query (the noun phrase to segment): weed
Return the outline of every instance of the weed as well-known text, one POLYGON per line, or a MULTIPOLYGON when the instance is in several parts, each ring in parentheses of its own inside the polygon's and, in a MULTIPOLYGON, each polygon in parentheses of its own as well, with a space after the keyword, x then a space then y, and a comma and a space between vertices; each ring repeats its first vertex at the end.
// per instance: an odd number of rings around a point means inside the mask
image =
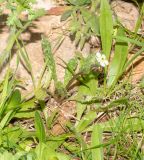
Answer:
POLYGON ((101 42, 101 51, 96 53, 95 51, 88 54, 85 58, 82 53, 78 52, 68 63, 62 60, 65 67, 64 83, 58 81, 55 61, 53 56, 51 44, 47 38, 43 36, 41 42, 43 50, 45 63, 39 79, 37 81, 33 75, 33 69, 26 49, 20 35, 32 22, 35 19, 43 14, 42 10, 36 11, 31 8, 31 4, 35 1, 19 0, 9 0, 4 3, 11 13, 8 17, 7 24, 10 28, 11 32, 9 36, 8 45, 0 57, 0 66, 2 67, 5 62, 10 60, 12 48, 17 45, 18 59, 21 59, 32 79, 34 88, 32 92, 24 97, 20 90, 21 83, 15 76, 16 71, 12 71, 9 66, 4 79, 0 84, 0 160, 6 160, 10 159, 17 160, 71 160, 78 159, 82 160, 125 159, 144 159, 143 142, 144 121, 143 116, 144 111, 143 107, 144 103, 143 88, 143 78, 137 87, 130 84, 128 79, 124 79, 120 80, 125 72, 132 66, 134 60, 144 51, 143 42, 143 37, 137 33, 141 25, 144 12, 143 2, 142 4, 139 17, 134 32, 129 31, 119 22, 117 17, 113 19, 110 4, 107 0, 96 1, 94 0, 66 0, 71 6, 69 10, 62 16, 61 20, 65 20, 69 17, 71 21, 69 30, 75 37, 75 43, 82 49, 91 36, 97 36, 101 42), (53 133, 53 129, 59 122, 61 107, 67 101, 75 101, 76 105, 75 115, 71 115, 66 123, 60 122, 64 131, 60 134, 53 133), (50 100, 54 100, 60 107, 55 109, 49 115, 47 112, 47 103, 50 103, 50 100), (23 11, 28 11, 28 18, 25 22, 18 17, 23 11), (128 59, 128 55, 137 45, 140 48, 131 59, 128 59), (54 81, 55 89, 54 93, 49 92, 49 88, 52 81, 54 81), (112 46, 114 49, 114 54, 111 58, 112 46), (31 128, 27 127, 27 123, 31 124, 31 128), (71 92, 75 86, 75 93, 71 92))

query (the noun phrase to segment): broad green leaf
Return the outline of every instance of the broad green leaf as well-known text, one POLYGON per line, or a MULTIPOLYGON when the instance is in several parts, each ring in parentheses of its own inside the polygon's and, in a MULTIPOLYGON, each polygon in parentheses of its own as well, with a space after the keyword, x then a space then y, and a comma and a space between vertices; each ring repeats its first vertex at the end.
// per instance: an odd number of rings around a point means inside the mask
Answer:
POLYGON ((35 160, 70 160, 70 157, 68 155, 54 151, 51 147, 43 143, 42 143, 38 145, 35 151, 37 156, 37 159, 35 160))
POLYGON ((13 91, 12 96, 10 98, 7 108, 8 109, 19 107, 20 107, 19 104, 20 106, 21 99, 21 95, 20 91, 16 89, 17 90, 13 91))
MULTIPOLYGON (((108 76, 108 80, 107 83, 108 87, 111 87, 116 84, 116 83, 118 79, 121 74, 122 73, 124 72, 123 68, 126 62, 128 54, 128 44, 125 42, 118 40, 116 42, 114 56, 110 64, 109 72, 108 76)), ((123 29, 121 28, 120 27, 117 34, 120 36, 125 36, 125 33, 123 29)))
POLYGON ((31 98, 33 99, 26 100, 21 103, 20 106, 21 107, 20 111, 25 111, 29 109, 34 109, 35 105, 36 98, 31 98))
POLYGON ((3 130, 5 134, 3 134, 3 141, 8 141, 8 142, 11 147, 15 147, 17 143, 19 143, 22 136, 23 136, 23 132, 22 128, 18 127, 14 127, 13 125, 13 128, 8 128, 8 127, 4 129, 6 130, 3 130))
MULTIPOLYGON (((81 85, 78 90, 78 93, 76 98, 77 100, 76 107, 77 115, 77 119, 80 120, 82 115, 85 110, 87 106, 86 104, 78 102, 80 101, 81 101, 81 102, 86 100, 87 98, 95 96, 98 85, 97 75, 95 75, 88 73, 90 74, 85 77, 86 81, 87 82, 83 81, 83 83, 86 85, 81 85)), ((90 67, 87 68, 87 66, 85 65, 86 68, 83 69, 83 67, 82 67, 82 71, 85 70, 86 69, 85 73, 86 71, 87 73, 87 69, 90 67)))
POLYGON ((112 44, 112 40, 113 28, 112 13, 108 0, 101 0, 100 11, 100 31, 102 46, 102 50, 105 55, 106 55, 107 59, 109 59, 110 55, 111 48, 112 44))
POLYGON ((56 157, 55 154, 54 150, 51 149, 50 146, 45 145, 47 144, 41 143, 36 147, 35 151, 36 155, 36 158, 37 156, 36 160, 49 160, 55 157, 56 157))
MULTIPOLYGON (((101 144, 102 144, 102 130, 99 124, 95 124, 97 125, 93 126, 92 134, 91 141, 91 146, 92 148, 101 144)), ((103 160, 104 159, 103 156, 103 152, 102 148, 94 148, 96 149, 92 149, 92 160, 103 160)))
POLYGON ((43 122, 39 112, 37 110, 35 113, 35 122, 36 134, 39 140, 39 142, 45 142, 46 138, 45 130, 43 122))
POLYGON ((9 153, 8 151, 3 152, 5 153, 0 153, 0 160, 7 160, 11 159, 12 160, 16 160, 12 154, 13 153, 9 153))

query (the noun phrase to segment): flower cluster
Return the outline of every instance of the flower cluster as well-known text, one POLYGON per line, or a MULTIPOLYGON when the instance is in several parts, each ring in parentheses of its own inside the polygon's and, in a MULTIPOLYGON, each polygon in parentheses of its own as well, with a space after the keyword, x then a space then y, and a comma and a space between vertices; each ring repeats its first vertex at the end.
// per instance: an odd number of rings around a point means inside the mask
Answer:
POLYGON ((100 53, 101 52, 97 52, 96 55, 96 59, 101 66, 104 67, 108 65, 109 64, 107 58, 106 60, 106 56, 105 55, 100 53))

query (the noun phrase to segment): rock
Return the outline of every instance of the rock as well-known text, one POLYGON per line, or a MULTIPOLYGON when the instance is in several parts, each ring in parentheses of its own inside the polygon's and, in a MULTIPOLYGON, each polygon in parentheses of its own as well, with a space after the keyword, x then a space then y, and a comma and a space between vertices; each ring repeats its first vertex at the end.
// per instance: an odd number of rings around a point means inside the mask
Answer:
POLYGON ((112 8, 114 12, 117 16, 121 23, 127 28, 132 31, 134 30, 139 14, 138 8, 132 3, 120 0, 116 0, 112 2, 112 8))
MULTIPOLYGON (((57 50, 55 51, 54 56, 56 64, 56 68, 59 81, 63 81, 64 73, 65 72, 63 67, 60 66, 65 64, 59 59, 59 57, 65 61, 67 62, 73 57, 74 57, 76 49, 74 42, 70 39, 68 35, 64 35, 65 33, 65 27, 62 26, 65 24, 60 22, 60 16, 48 16, 48 15, 42 17, 36 21, 34 21, 32 26, 27 29, 22 35, 22 39, 24 40, 25 45, 32 67, 34 75, 36 82, 38 78, 41 70, 44 64, 44 58, 41 45, 41 37, 42 35, 46 35, 50 41, 53 49, 54 47, 60 38, 61 37, 65 39, 63 41, 57 50)), ((27 85, 26 89, 31 90, 33 87, 30 75, 27 72, 22 64, 19 64, 19 65, 17 72, 17 77, 24 81, 25 85, 26 83, 27 85)), ((7 27, 4 27, 3 31, 1 34, 0 39, 1 43, 0 52, 6 47, 8 35, 9 35, 7 27)), ((16 52, 15 52, 10 64, 13 70, 16 68, 16 63, 17 57, 16 52)), ((90 45, 86 44, 82 52, 86 54, 88 54, 90 49, 90 45)), ((3 76, 4 74, 6 69, 6 65, 2 71, 3 76)))

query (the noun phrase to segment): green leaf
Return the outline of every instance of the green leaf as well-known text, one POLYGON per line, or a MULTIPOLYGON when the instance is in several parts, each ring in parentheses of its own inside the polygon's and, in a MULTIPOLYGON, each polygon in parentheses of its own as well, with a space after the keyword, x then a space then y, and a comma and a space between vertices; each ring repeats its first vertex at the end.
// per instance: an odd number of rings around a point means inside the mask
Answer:
POLYGON ((45 89, 43 88, 36 88, 35 91, 35 95, 36 99, 41 100, 41 101, 45 100, 46 96, 47 98, 47 93, 45 89))
POLYGON ((31 98, 33 99, 26 100, 21 103, 20 107, 21 107, 20 111, 25 111, 29 109, 34 109, 35 105, 36 98, 31 98))
MULTIPOLYGON (((122 73, 124 72, 123 68, 126 62, 128 53, 128 44, 125 42, 118 40, 117 39, 115 47, 115 51, 114 56, 111 63, 110 64, 109 72, 108 77, 108 81, 107 83, 108 87, 111 87, 115 85, 118 79, 121 74, 122 73)), ((120 36, 125 36, 125 33, 123 29, 121 28, 120 27, 117 34, 120 36)))
POLYGON ((86 58, 81 59, 81 61, 80 72, 81 72, 85 75, 90 73, 92 68, 92 66, 97 66, 95 67, 99 66, 97 63, 96 59, 95 56, 96 58, 95 53, 91 53, 93 54, 89 54, 86 58))
POLYGON ((13 117, 15 113, 15 111, 11 110, 13 111, 9 111, 3 118, 0 123, 0 130, 4 128, 9 122, 13 117))
POLYGON ((45 59, 45 63, 47 64, 47 68, 51 70, 52 74, 52 78, 55 82, 56 84, 57 80, 56 70, 55 61, 52 53, 51 46, 50 42, 44 37, 42 37, 42 46, 45 59))
MULTIPOLYGON (((91 146, 92 148, 101 144, 102 144, 102 130, 99 124, 95 124, 97 125, 93 126, 92 134, 91 141, 91 146)), ((104 158, 103 157, 103 153, 102 148, 96 148, 92 149, 92 160, 103 160, 104 158)))
POLYGON ((88 27, 97 35, 101 34, 100 33, 99 20, 96 14, 95 14, 87 9, 83 9, 82 7, 81 11, 85 22, 88 27))
POLYGON ((19 47, 20 53, 20 55, 19 55, 22 62, 28 72, 31 73, 32 71, 32 67, 30 61, 30 60, 26 51, 24 47, 23 49, 20 45, 19 47))
POLYGON ((46 136, 43 122, 39 112, 37 110, 35 113, 35 122, 36 134, 39 140, 39 142, 45 142, 46 138, 46 136))
POLYGON ((35 116, 35 112, 34 111, 30 111, 29 110, 25 111, 21 111, 17 112, 14 116, 16 118, 22 118, 20 119, 25 118, 27 119, 28 118, 33 118, 35 116))
POLYGON ((0 160, 7 160, 11 159, 12 160, 16 160, 12 154, 13 153, 9 153, 8 151, 3 152, 5 153, 0 153, 0 160))
POLYGON ((68 63, 66 68, 65 71, 64 82, 64 86, 66 86, 73 76, 74 71, 75 71, 78 64, 77 59, 76 58, 72 58, 68 63))
POLYGON ((58 110, 54 110, 50 116, 48 117, 47 118, 46 124, 47 124, 48 129, 51 129, 55 121, 55 119, 58 113, 58 110))
POLYGON ((47 144, 41 143, 36 147, 35 151, 37 159, 35 160, 49 160, 55 157, 55 153, 54 150, 51 149, 50 146, 45 145, 47 144))
POLYGON ((90 0, 67 0, 70 4, 78 6, 84 5, 90 3, 90 0))
POLYGON ((77 30, 78 32, 81 27, 81 23, 78 21, 76 20, 78 19, 73 18, 75 19, 72 19, 70 26, 71 35, 72 34, 73 34, 77 32, 77 30))
POLYGON ((9 81, 10 69, 8 69, 6 75, 3 86, 3 90, 1 94, 0 108, 0 120, 2 118, 1 115, 2 116, 7 106, 6 103, 8 96, 10 93, 8 93, 9 89, 9 81))
POLYGON ((129 43, 127 42, 134 44, 138 46, 143 47, 143 42, 141 42, 136 39, 132 39, 125 36, 120 36, 116 35, 118 36, 113 36, 113 38, 119 41, 125 42, 129 43))
POLYGON ((73 11, 74 10, 69 10, 65 12, 64 13, 61 17, 61 21, 64 21, 68 19, 71 15, 73 11))
MULTIPOLYGON (((89 88, 85 86, 81 85, 78 90, 77 99, 78 100, 82 100, 85 95, 89 94, 89 88)), ((76 105, 77 119, 80 120, 82 115, 85 110, 87 106, 86 104, 83 104, 79 102, 77 102, 76 105)), ((76 125, 78 123, 77 121, 76 125)))
POLYGON ((29 14, 28 15, 28 20, 31 21, 32 21, 44 15, 46 12, 44 9, 39 9, 35 10, 31 10, 29 14))
POLYGON ((67 92, 62 82, 61 81, 57 81, 56 85, 55 83, 55 89, 56 87, 55 91, 56 97, 57 95, 60 99, 60 97, 63 98, 67 96, 67 92))
POLYGON ((100 30, 102 45, 102 50, 105 55, 106 55, 107 59, 109 59, 110 55, 111 48, 112 44, 112 40, 113 26, 112 16, 112 12, 110 8, 110 6, 108 2, 108 0, 101 0, 100 13, 100 30))
POLYGON ((90 111, 84 116, 83 117, 77 125, 76 128, 77 132, 82 132, 85 128, 86 130, 86 128, 89 124, 93 122, 96 117, 96 115, 95 111, 90 111))
POLYGON ((143 76, 140 82, 140 86, 143 90, 144 88, 144 76, 143 76))
POLYGON ((37 159, 35 160, 70 160, 70 157, 68 155, 61 153, 59 153, 55 151, 49 146, 43 143, 42 143, 38 145, 35 151, 37 156, 37 159))
POLYGON ((12 95, 9 101, 7 108, 8 109, 19 107, 21 100, 21 95, 20 91, 16 89, 17 90, 13 91, 12 95))

